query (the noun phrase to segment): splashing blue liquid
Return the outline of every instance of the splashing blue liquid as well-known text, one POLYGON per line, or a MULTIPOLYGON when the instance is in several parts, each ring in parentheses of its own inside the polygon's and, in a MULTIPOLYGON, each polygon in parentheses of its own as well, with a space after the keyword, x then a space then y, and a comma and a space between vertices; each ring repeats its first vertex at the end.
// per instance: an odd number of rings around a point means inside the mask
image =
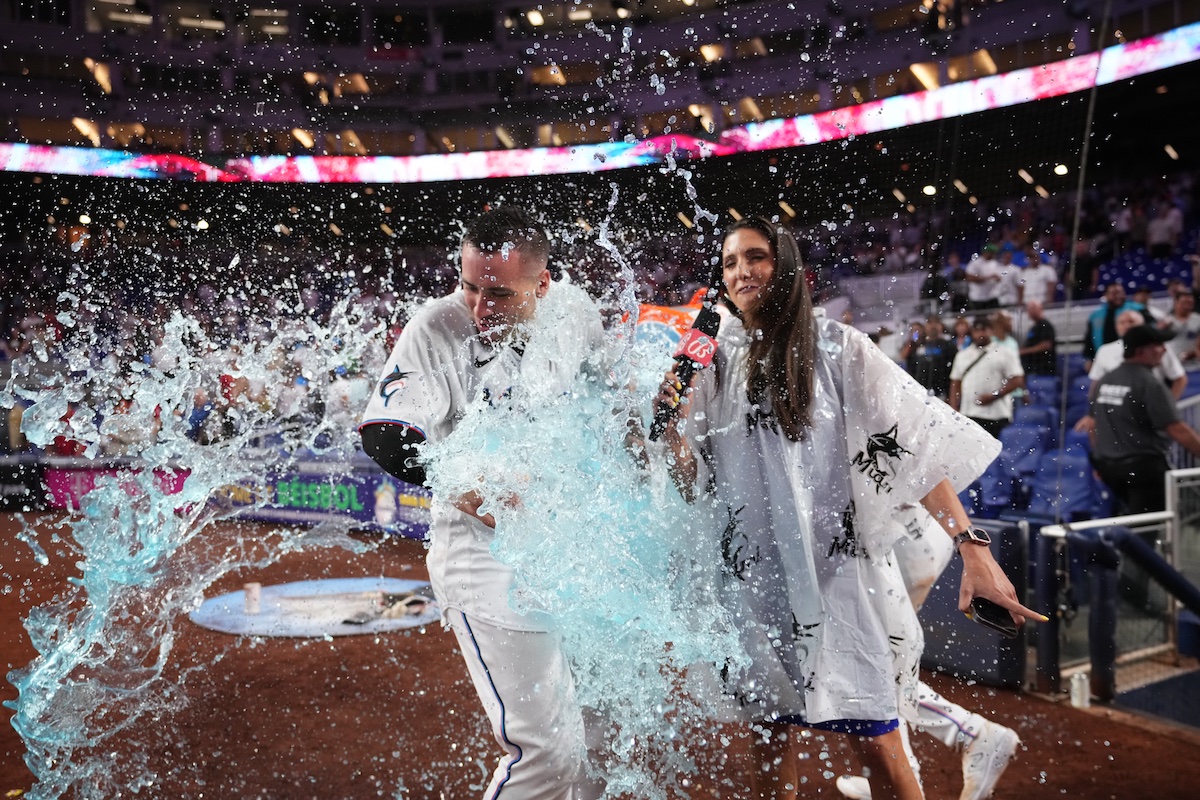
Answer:
MULTIPOLYGON (((304 532, 278 531, 250 557, 236 542, 220 542, 211 524, 241 511, 212 501, 228 484, 253 483, 268 469, 285 467, 300 453, 313 452, 348 460, 353 451, 353 430, 334 415, 284 418, 280 410, 288 401, 280 389, 295 384, 298 351, 314 364, 371 363, 381 330, 364 324, 347 299, 335 310, 327 327, 312 322, 277 326, 258 341, 243 341, 232 363, 195 321, 177 313, 164 325, 153 366, 131 355, 92 366, 87 344, 67 351, 61 359, 38 358, 16 363, 0 404, 27 403, 22 429, 29 441, 43 448, 62 435, 83 444, 86 457, 98 457, 119 430, 141 432, 136 461, 103 478, 83 497, 78 512, 58 523, 60 536, 80 573, 54 602, 32 610, 24 623, 38 656, 30 664, 7 675, 18 692, 13 723, 26 745, 26 763, 37 779, 28 796, 37 800, 64 796, 115 797, 153 787, 157 778, 134 756, 116 766, 107 747, 122 732, 183 703, 178 687, 163 676, 176 638, 176 619, 199 604, 207 587, 231 570, 272 563, 285 553, 314 546, 338 546, 360 551, 370 547, 347 536, 348 525, 330 523, 304 532), (195 436, 193 397, 217 394, 221 375, 248 391, 210 412, 210 434, 195 436), (182 488, 162 476, 185 472, 182 488)), ((27 529, 20 535, 43 565, 51 559, 27 529)))
MULTIPOLYGON (((684 675, 692 665, 741 665, 741 649, 725 599, 716 537, 703 535, 715 527, 702 510, 688 507, 665 478, 665 469, 645 469, 628 448, 630 414, 648 406, 648 393, 657 386, 670 353, 641 351, 624 329, 611 331, 608 349, 596 355, 568 388, 524 374, 503 404, 482 397, 469 407, 452 435, 424 448, 428 477, 436 499, 478 491, 485 501, 480 511, 497 519, 492 553, 515 570, 519 583, 509 602, 522 613, 549 618, 576 677, 578 702, 600 719, 605 749, 590 754, 590 769, 604 781, 610 796, 625 793, 649 799, 666 798, 669 788, 696 769, 687 742, 689 728, 716 713, 708 698, 692 690, 684 675), (657 372, 658 378, 638 392, 627 379, 657 372), (615 363, 606 363, 606 353, 619 353, 615 363)), ((527 328, 526 359, 548 341, 569 349, 563 340, 582 333, 539 309, 538 319, 527 328)))

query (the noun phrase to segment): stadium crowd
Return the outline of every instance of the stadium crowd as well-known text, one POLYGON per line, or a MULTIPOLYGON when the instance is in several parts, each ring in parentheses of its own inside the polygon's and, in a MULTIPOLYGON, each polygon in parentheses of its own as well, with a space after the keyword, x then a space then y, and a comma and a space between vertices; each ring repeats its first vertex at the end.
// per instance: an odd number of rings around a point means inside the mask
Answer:
MULTIPOLYGON (((457 266, 447 248, 317 241, 304 236, 280 236, 269 242, 198 248, 185 232, 157 236, 56 225, 3 244, 0 302, 0 380, 6 385, 13 361, 31 352, 48 376, 64 350, 82 344, 93 365, 138 361, 150 364, 160 357, 162 326, 176 309, 197 323, 205 339, 224 352, 216 363, 235 364, 239 348, 262 338, 265 331, 292 330, 293 383, 281 396, 270 399, 291 417, 340 413, 349 425, 375 364, 308 364, 303 357, 305 320, 327 325, 336 300, 348 298, 363 327, 384 323, 393 339, 414 302, 445 294, 457 281, 457 266)), ((842 226, 794 226, 818 302, 831 300, 854 277, 909 272, 926 272, 916 315, 905 335, 892 335, 887 351, 936 396, 951 398, 955 362, 987 326, 987 346, 1010 348, 1026 374, 1052 374, 1061 369, 1053 327, 1041 317, 1043 307, 1069 295, 1077 299, 1096 297, 1105 274, 1135 254, 1142 264, 1195 259, 1195 174, 1182 172, 1167 179, 1147 179, 1085 192, 1080 205, 1079 239, 1071 246, 1076 198, 1031 196, 951 215, 933 211, 901 212, 886 220, 852 220, 842 226), (1031 322, 1018 341, 1007 309, 1023 309, 1031 322)), ((687 232, 655 237, 614 235, 617 256, 574 230, 558 237, 556 262, 571 265, 572 277, 597 295, 630 288, 641 302, 685 306, 708 278, 703 250, 687 232)), ((267 402, 266 389, 215 368, 212 391, 197 393, 191 434, 198 440, 222 435, 230 419, 219 411, 245 401, 267 402)), ((1197 283, 1190 271, 1169 284, 1164 300, 1151 301, 1147 290, 1128 302, 1149 320, 1182 332, 1191 346, 1189 366, 1196 369, 1194 341, 1200 320, 1180 297, 1194 297, 1197 283)), ((28 447, 18 432, 21 403, 4 415, 0 449, 11 453, 28 447)), ((121 432, 114 425, 108 454, 128 453, 145 431, 121 432)), ((1026 393, 1015 385, 1002 416, 1009 422, 1026 393)), ((1146 270, 1109 281, 1137 289, 1146 270)), ((53 448, 60 455, 78 455, 78 445, 63 440, 53 448)), ((1162 290, 1166 270, 1155 271, 1155 289, 1162 290)), ((1110 325, 1096 344, 1116 338, 1110 325)))

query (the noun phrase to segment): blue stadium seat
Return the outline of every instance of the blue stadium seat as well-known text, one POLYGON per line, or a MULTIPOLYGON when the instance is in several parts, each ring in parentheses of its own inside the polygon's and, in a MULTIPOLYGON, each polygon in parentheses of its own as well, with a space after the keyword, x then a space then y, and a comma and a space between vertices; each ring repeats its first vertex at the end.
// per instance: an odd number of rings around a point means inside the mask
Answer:
POLYGON ((1089 407, 1087 403, 1072 404, 1068 407, 1065 419, 1065 424, 1068 429, 1072 429, 1081 418, 1089 413, 1089 407))
POLYGON ((1057 376, 1047 375, 1026 375, 1026 388, 1032 404, 1057 407, 1061 401, 1059 380, 1057 376))
POLYGON ((1072 379, 1067 385, 1067 405, 1070 406, 1082 403, 1087 404, 1091 385, 1091 380, 1085 376, 1081 376, 1072 379))
POLYGON ((1049 438, 1046 443, 1046 449, 1057 447, 1059 426, 1059 413, 1056 407, 1049 405, 1020 405, 1015 407, 1014 414, 1014 423, 1019 424, 1045 426, 1049 431, 1049 438))
POLYGON ((1063 354, 1060 358, 1060 373, 1064 375, 1068 381, 1080 376, 1087 375, 1084 366, 1084 359, 1082 353, 1074 352, 1063 354))
POLYGON ((1037 470, 1040 459, 1047 449, 1050 438, 1049 428, 1044 426, 1013 423, 1002 429, 999 438, 1003 448, 1003 452, 1008 458, 1010 473, 1017 478, 1034 474, 1037 470))
POLYGON ((1044 453, 1031 483, 1031 495, 1028 510, 1030 516, 1046 519, 1058 518, 1066 521, 1093 518, 1107 513, 1104 499, 1099 489, 1090 464, 1086 456, 1070 451, 1044 453))
POLYGON ((1086 456, 1090 451, 1090 438, 1089 434, 1077 431, 1070 427, 1066 431, 1063 450, 1065 451, 1086 456))
POLYGON ((972 499, 979 507, 981 515, 990 518, 996 518, 1001 514, 1012 509, 1025 506, 1017 492, 1017 483, 1014 476, 1009 457, 1002 451, 980 477, 976 483, 978 490, 978 497, 972 499))

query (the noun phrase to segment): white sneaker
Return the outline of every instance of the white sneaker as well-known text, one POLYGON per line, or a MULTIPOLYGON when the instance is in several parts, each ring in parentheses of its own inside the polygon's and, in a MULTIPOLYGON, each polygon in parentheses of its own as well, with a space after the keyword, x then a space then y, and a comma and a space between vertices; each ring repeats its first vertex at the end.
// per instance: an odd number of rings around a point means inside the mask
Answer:
POLYGON ((843 796, 852 800, 871 800, 871 792, 868 779, 860 776, 843 775, 838 777, 835 783, 836 788, 843 796))
POLYGON ((963 766, 964 786, 959 800, 983 800, 990 797, 996 785, 1021 742, 1014 731, 996 723, 985 720, 979 733, 967 747, 963 755, 963 766))

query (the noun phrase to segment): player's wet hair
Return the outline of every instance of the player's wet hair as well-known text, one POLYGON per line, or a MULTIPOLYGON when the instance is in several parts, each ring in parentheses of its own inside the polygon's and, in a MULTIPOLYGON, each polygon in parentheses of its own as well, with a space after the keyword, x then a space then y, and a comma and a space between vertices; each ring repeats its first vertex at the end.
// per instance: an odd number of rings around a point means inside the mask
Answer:
POLYGON ((528 212, 517 206, 505 205, 486 212, 467 225, 462 238, 462 246, 470 245, 482 252, 499 252, 508 246, 544 261, 548 260, 550 247, 548 237, 543 226, 528 212))
POLYGON ((747 393, 752 404, 769 397, 773 413, 786 436, 793 441, 803 440, 805 429, 810 425, 816 336, 813 306, 798 245, 793 236, 778 224, 761 217, 746 217, 726 229, 726 237, 738 230, 747 229, 760 233, 769 241, 775 262, 773 276, 764 288, 761 303, 744 321, 751 342, 748 359, 747 393))

